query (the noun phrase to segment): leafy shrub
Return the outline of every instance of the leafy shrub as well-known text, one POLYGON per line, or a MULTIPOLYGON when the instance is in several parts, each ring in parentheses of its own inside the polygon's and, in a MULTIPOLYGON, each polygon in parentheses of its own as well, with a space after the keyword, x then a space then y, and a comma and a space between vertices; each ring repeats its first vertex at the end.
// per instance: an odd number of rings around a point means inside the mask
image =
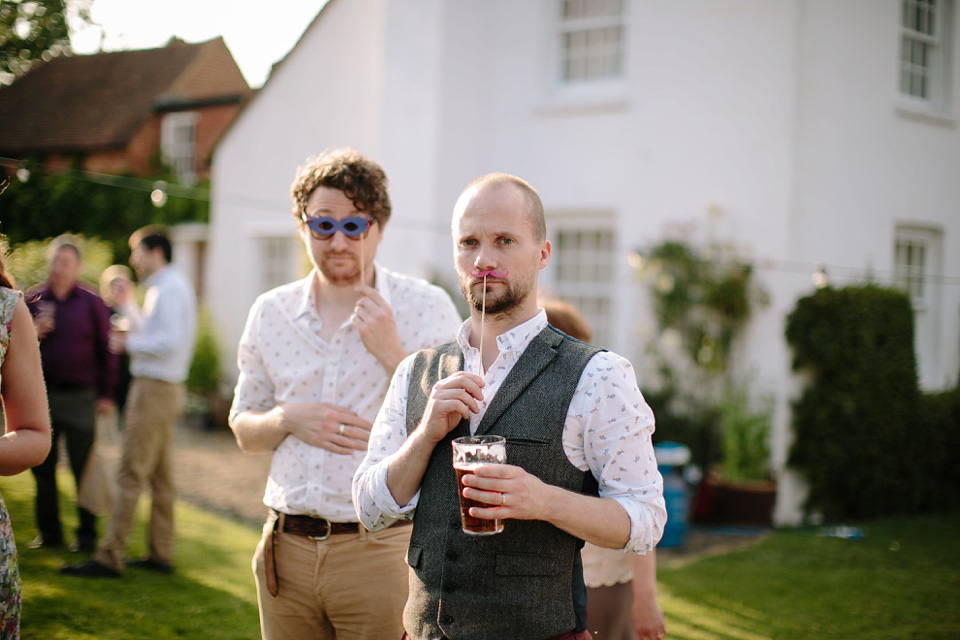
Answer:
POLYGON ((957 412, 946 398, 924 398, 919 391, 913 347, 913 311, 907 295, 899 291, 870 285, 838 289, 826 288, 800 300, 787 320, 786 336, 795 353, 794 368, 809 373, 811 381, 794 405, 793 424, 796 438, 787 462, 805 474, 811 487, 805 507, 808 512, 818 510, 828 519, 861 518, 920 511, 941 504, 940 494, 947 492, 934 479, 953 472, 941 457, 951 437, 956 448, 957 412))
POLYGON ((221 354, 211 316, 207 309, 201 308, 198 312, 195 348, 186 383, 187 391, 202 396, 210 396, 218 393, 220 389, 221 375, 221 354))
MULTIPOLYGON (((8 268, 14 277, 16 288, 25 290, 45 280, 47 276, 47 253, 52 237, 44 240, 29 241, 13 247, 6 259, 8 268)), ((86 238, 80 233, 77 238, 80 242, 83 259, 79 280, 99 291, 99 278, 104 269, 110 266, 113 253, 112 245, 96 237, 86 238)))
MULTIPOLYGON (((75 169, 55 174, 45 174, 40 165, 28 164, 32 169, 30 177, 26 182, 10 180, 0 196, 0 233, 5 233, 12 248, 29 241, 50 238, 66 232, 97 236, 111 247, 113 255, 107 258, 107 265, 114 262, 125 263, 131 253, 127 242, 130 234, 142 226, 153 223, 170 226, 182 222, 208 220, 209 202, 171 195, 163 207, 154 207, 149 196, 154 181, 126 176, 94 176, 75 169)), ((168 179, 168 174, 157 169, 156 179, 168 179)))
POLYGON ((645 395, 657 418, 656 441, 668 440, 682 443, 690 447, 693 463, 703 470, 718 472, 730 481, 769 479, 769 411, 754 411, 751 395, 744 382, 736 380, 735 351, 755 304, 766 304, 766 293, 753 282, 753 266, 742 258, 734 246, 715 243, 699 248, 678 240, 666 240, 636 257, 639 274, 649 290, 657 326, 656 338, 647 345, 649 379, 645 378, 645 395))
POLYGON ((773 407, 773 398, 765 398, 760 409, 753 409, 745 385, 733 383, 727 386, 719 407, 719 424, 722 435, 723 457, 718 471, 724 480, 737 483, 761 481, 769 481, 771 477, 770 452, 769 444, 773 407))

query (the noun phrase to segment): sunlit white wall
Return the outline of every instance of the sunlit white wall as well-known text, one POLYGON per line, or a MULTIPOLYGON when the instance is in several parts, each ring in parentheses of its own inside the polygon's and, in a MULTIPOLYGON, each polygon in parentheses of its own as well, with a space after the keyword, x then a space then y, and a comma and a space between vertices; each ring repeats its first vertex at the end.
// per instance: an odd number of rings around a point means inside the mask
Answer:
MULTIPOLYGON (((635 0, 629 3, 626 80, 575 92, 555 82, 556 1, 333 0, 236 123, 216 152, 209 295, 214 301, 229 349, 234 349, 255 290, 254 240, 265 233, 293 232, 288 193, 294 168, 308 155, 328 147, 351 144, 381 162, 390 176, 394 212, 378 256, 392 268, 453 283, 448 217, 459 192, 471 179, 491 171, 514 172, 541 192, 549 218, 602 215, 615 219, 618 268, 611 348, 635 360, 643 358, 639 333, 651 326, 642 291, 625 259, 629 252, 651 246, 681 228, 695 229, 693 240, 729 241, 747 252, 771 301, 750 323, 743 370, 754 374, 755 391, 777 397, 772 455, 781 480, 776 519, 780 524, 799 521, 803 487, 784 467, 790 444, 789 401, 800 392, 783 335, 785 319, 799 297, 813 293, 813 265, 826 263, 831 283, 862 282, 869 271, 877 281, 890 280, 895 226, 910 221, 939 229, 944 240, 941 273, 960 275, 960 183, 953 178, 960 159, 957 117, 931 118, 903 108, 897 93, 900 2, 868 0, 635 0)), ((939 358, 925 379, 929 387, 954 384, 960 365, 960 286, 941 286, 937 321, 939 358)), ((555 277, 549 268, 540 281, 549 288, 555 277)))

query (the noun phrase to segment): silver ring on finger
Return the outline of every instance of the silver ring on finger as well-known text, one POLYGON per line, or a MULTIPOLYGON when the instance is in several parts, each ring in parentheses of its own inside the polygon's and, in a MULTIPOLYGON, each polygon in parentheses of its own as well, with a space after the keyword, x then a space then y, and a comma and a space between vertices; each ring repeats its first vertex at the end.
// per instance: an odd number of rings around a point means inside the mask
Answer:
POLYGON ((505 506, 506 499, 506 495, 505 493, 501 493, 501 499, 500 506, 505 506))

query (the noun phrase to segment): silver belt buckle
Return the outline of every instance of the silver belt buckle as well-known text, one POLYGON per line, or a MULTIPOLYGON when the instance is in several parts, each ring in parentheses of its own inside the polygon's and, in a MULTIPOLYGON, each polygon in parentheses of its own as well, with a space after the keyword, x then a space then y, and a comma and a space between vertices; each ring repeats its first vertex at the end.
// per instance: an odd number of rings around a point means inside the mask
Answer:
POLYGON ((329 520, 325 520, 326 524, 327 530, 325 534, 321 536, 308 536, 310 540, 318 541, 322 541, 327 539, 330 537, 332 529, 332 524, 329 520))

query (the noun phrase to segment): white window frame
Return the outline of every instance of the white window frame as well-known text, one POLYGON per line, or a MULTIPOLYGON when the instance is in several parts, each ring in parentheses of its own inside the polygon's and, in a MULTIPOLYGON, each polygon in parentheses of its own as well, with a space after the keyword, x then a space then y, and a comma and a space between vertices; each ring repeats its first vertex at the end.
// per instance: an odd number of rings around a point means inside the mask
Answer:
POLYGON ((935 228, 909 224, 897 225, 894 235, 893 258, 893 285, 909 295, 914 310, 915 330, 915 351, 921 385, 928 387, 939 383, 939 367, 941 355, 938 347, 939 327, 941 312, 939 279, 942 275, 943 233, 935 228))
POLYGON ((627 98, 626 78, 629 72, 629 0, 575 0, 579 2, 619 2, 620 12, 613 15, 605 15, 564 20, 564 3, 573 0, 543 0, 545 4, 546 33, 547 41, 544 48, 545 56, 545 82, 547 89, 546 101, 538 110, 544 115, 556 115, 555 110, 565 114, 570 109, 592 113, 598 108, 604 111, 621 110, 626 106, 627 98), (564 69, 567 52, 564 41, 572 33, 619 26, 620 32, 618 63, 616 73, 599 77, 576 79, 566 79, 564 69))
POLYGON ((256 238, 260 292, 264 292, 297 279, 300 268, 301 256, 299 237, 287 235, 263 235, 256 238))
POLYGON ((592 328, 592 343, 607 348, 614 348, 614 334, 617 273, 618 269, 615 226, 613 216, 591 212, 585 212, 575 216, 551 217, 549 223, 552 247, 550 279, 547 293, 573 304, 584 316, 592 328), (591 237, 599 242, 590 242, 591 237))
POLYGON ((951 98, 954 87, 951 81, 953 64, 954 0, 900 0, 900 37, 898 49, 898 91, 903 105, 938 114, 948 114, 952 108, 951 98))
POLYGON ((161 131, 161 150, 165 164, 169 166, 180 183, 191 187, 197 182, 196 134, 198 115, 197 111, 168 112, 163 117, 161 131))
POLYGON ((558 36, 559 42, 558 71, 560 83, 568 84, 588 83, 608 81, 623 77, 625 69, 627 28, 626 21, 628 0, 558 0, 558 36), (616 42, 606 41, 608 37, 616 33, 616 42), (566 13, 579 13, 572 16, 566 13))

